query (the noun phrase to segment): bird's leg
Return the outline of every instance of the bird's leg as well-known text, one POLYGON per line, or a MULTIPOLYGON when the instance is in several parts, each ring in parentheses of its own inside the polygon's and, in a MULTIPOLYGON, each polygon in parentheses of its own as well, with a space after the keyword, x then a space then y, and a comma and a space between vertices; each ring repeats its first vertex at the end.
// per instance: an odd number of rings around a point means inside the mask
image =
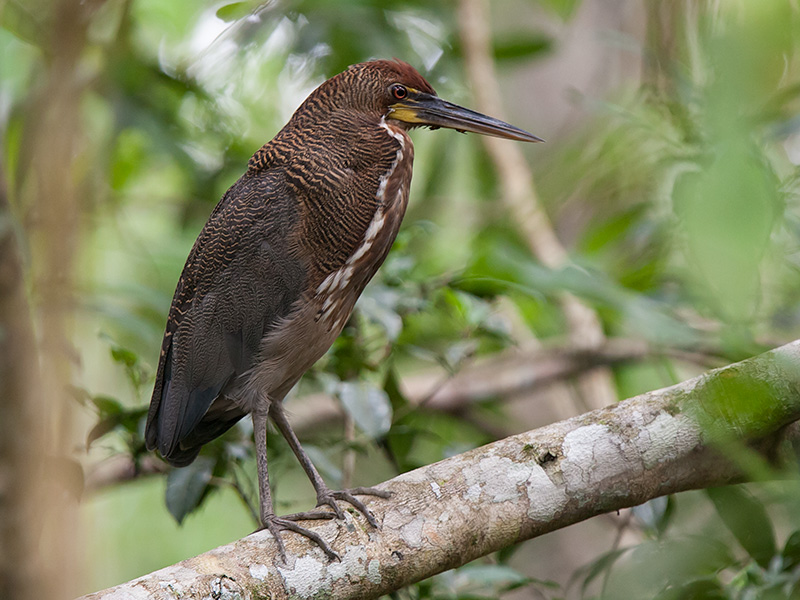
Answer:
MULTIPOLYGON (((269 414, 278 429, 284 437, 299 461, 311 482, 317 494, 317 507, 326 504, 332 508, 337 518, 343 519, 344 515, 336 500, 343 500, 354 506, 368 521, 372 526, 378 528, 379 526, 371 511, 353 495, 372 495, 387 499, 391 496, 391 492, 374 488, 366 488, 362 487, 339 491, 332 491, 326 484, 304 450, 290 425, 283 409, 282 402, 273 402, 269 409, 269 414)), ((311 511, 288 516, 285 518, 292 518, 303 519, 319 513, 311 511)))
MULTIPOLYGON (((267 445, 266 441, 268 412, 260 407, 253 412, 253 420, 259 485, 260 507, 260 517, 262 528, 268 529, 277 543, 282 561, 286 563, 285 547, 281 535, 281 531, 288 530, 293 531, 308 538, 319 546, 330 559, 341 559, 318 534, 299 525, 295 521, 300 519, 287 519, 276 516, 274 511, 269 483, 267 459, 267 445)), ((324 513, 316 513, 305 518, 312 519, 331 518, 324 513)))

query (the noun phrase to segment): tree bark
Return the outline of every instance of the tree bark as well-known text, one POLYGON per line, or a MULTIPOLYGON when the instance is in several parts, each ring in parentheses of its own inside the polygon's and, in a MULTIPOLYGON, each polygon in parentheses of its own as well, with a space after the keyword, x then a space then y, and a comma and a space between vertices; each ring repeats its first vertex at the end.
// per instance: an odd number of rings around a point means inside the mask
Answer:
POLYGON ((383 528, 373 531, 360 516, 347 513, 345 522, 309 523, 343 557, 341 562, 328 562, 321 550, 299 536, 285 535, 289 564, 276 562, 276 545, 267 531, 258 533, 109 590, 86 596, 83 600, 155 598, 374 598, 505 547, 603 513, 639 504, 662 495, 738 481, 755 474, 753 465, 768 465, 786 434, 787 426, 800 418, 800 340, 762 355, 708 373, 672 387, 638 396, 614 405, 503 440, 402 475, 377 486, 394 492, 391 500, 366 499, 383 528))
POLYGON ((43 584, 36 576, 34 565, 38 540, 37 531, 30 524, 44 509, 41 491, 42 444, 44 440, 41 414, 47 411, 38 388, 39 375, 31 313, 26 294, 22 256, 18 241, 19 229, 8 201, 5 179, 0 171, 0 404, 2 408, 0 419, 0 597, 26 599, 43 598, 43 584))

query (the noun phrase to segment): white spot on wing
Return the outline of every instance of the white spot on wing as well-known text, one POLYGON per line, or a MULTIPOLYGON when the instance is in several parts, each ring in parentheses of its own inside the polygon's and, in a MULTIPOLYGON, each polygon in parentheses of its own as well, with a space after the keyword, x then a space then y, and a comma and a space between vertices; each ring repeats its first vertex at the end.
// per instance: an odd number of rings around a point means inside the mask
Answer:
POLYGON ((341 279, 338 283, 338 289, 345 289, 348 284, 353 273, 354 269, 352 265, 349 265, 344 268, 340 270, 341 276, 342 275, 341 279))
POLYGON ((321 294, 329 289, 337 273, 335 272, 328 275, 325 280, 321 283, 317 290, 317 294, 321 294))
POLYGON ((383 226, 385 219, 383 211, 380 207, 366 232, 366 241, 369 242, 374 241, 378 233, 383 226))
POLYGON ((368 228, 363 242, 353 255, 348 259, 347 264, 352 265, 365 255, 372 246, 385 221, 385 217, 383 213, 382 207, 379 207, 368 228))

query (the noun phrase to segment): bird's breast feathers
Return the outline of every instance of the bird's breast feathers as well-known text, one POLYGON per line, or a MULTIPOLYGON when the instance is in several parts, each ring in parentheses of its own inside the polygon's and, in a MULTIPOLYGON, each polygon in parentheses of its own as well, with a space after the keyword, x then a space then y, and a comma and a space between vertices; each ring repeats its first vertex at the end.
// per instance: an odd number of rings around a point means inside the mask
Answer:
POLYGON ((375 211, 358 245, 341 266, 327 274, 314 292, 314 298, 320 306, 314 318, 329 329, 342 327, 362 290, 383 262, 398 232, 407 204, 413 158, 413 146, 406 132, 381 119, 380 127, 397 142, 394 157, 389 167, 380 177, 375 195, 375 211))

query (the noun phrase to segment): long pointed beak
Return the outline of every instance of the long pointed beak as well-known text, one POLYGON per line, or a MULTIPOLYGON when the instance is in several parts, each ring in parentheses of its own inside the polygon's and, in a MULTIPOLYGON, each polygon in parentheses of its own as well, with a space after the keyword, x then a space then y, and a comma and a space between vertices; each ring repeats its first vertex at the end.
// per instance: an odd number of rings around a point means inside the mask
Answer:
POLYGON ((507 139, 530 142, 544 142, 544 140, 519 128, 500 120, 460 106, 430 94, 419 92, 414 92, 405 99, 396 103, 390 107, 388 118, 398 120, 416 126, 427 126, 435 129, 441 127, 453 129, 463 132, 472 132, 507 139))

